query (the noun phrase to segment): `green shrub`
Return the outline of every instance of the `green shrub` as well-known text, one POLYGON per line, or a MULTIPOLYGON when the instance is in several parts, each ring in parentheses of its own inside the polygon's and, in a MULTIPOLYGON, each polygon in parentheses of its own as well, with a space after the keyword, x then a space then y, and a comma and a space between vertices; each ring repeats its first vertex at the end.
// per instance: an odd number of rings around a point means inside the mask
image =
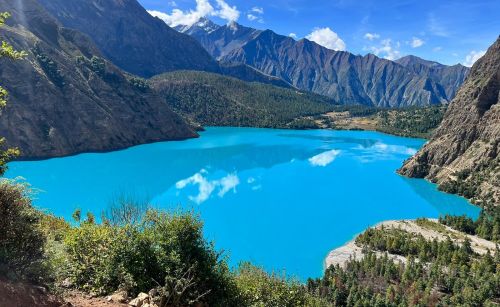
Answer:
POLYGON ((274 274, 270 275, 260 268, 254 266, 249 263, 242 263, 238 269, 236 277, 236 282, 240 290, 242 298, 242 305, 247 306, 312 306, 314 302, 313 296, 309 295, 305 286, 298 281, 290 280, 285 277, 274 274))
POLYGON ((58 67, 57 63, 52 60, 48 55, 43 52, 41 48, 37 44, 32 50, 32 51, 41 67, 47 76, 55 85, 62 88, 65 84, 64 78, 61 71, 58 67))
POLYGON ((25 278, 36 281, 39 277, 39 272, 42 266, 44 251, 45 237, 39 226, 41 215, 32 205, 29 196, 29 189, 24 185, 5 180, 0 181, 0 275, 6 276, 10 278, 25 278))
POLYGON ((124 225, 108 223, 97 224, 88 219, 69 231, 64 241, 64 246, 68 264, 67 275, 77 288, 90 292, 104 294, 120 289, 128 290, 133 294, 159 287, 164 293, 169 293, 168 299, 179 301, 184 305, 198 300, 211 305, 220 305, 236 297, 236 287, 232 279, 232 275, 225 261, 212 245, 205 241, 202 232, 202 224, 197 217, 187 213, 168 213, 149 209, 138 223, 124 225), (183 291, 174 293, 168 289, 172 290, 173 286, 183 284, 190 286, 183 291))

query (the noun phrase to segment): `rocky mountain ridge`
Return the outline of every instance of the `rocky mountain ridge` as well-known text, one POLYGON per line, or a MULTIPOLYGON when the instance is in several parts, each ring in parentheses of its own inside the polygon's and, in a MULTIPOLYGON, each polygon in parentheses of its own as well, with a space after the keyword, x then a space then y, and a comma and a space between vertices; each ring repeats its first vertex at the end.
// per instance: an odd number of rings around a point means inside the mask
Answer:
POLYGON ((235 23, 217 27, 212 24, 207 32, 205 26, 210 21, 206 19, 189 27, 177 28, 197 39, 212 56, 226 63, 246 64, 266 74, 280 78, 298 88, 334 98, 336 101, 347 104, 360 104, 383 107, 423 106, 449 103, 465 78, 469 69, 460 65, 451 67, 437 63, 436 67, 423 65, 426 61, 415 57, 403 60, 399 63, 379 58, 371 54, 364 56, 355 55, 348 52, 330 50, 306 39, 297 41, 289 37, 279 35, 270 30, 263 31, 242 26, 235 23), (418 65, 422 66, 419 70, 418 65))
POLYGON ((475 63, 467 79, 448 108, 442 123, 428 143, 413 157, 407 161, 399 171, 403 175, 420 178, 426 178, 438 183, 441 189, 452 193, 456 193, 472 199, 478 203, 487 206, 500 205, 500 74, 500 36, 495 43, 490 47, 485 55, 475 63))

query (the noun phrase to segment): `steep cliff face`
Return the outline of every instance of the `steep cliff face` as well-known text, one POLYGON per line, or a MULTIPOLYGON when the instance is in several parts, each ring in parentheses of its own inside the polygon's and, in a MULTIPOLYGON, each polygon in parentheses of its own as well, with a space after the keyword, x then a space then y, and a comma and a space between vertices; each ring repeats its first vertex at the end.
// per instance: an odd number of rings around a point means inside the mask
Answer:
POLYGON ((42 5, 67 28, 75 29, 90 36, 106 58, 125 71, 144 77, 148 77, 169 71, 182 69, 212 71, 218 71, 218 65, 196 40, 169 27, 161 20, 153 17, 135 0, 39 0, 42 5))
POLYGON ((98 49, 87 36, 79 32, 64 28, 40 6, 36 0, 0 1, 0 11, 7 11, 12 13, 7 26, 0 29, 0 37, 8 41, 17 49, 28 51, 28 58, 14 62, 3 58, 0 62, 0 78, 2 85, 10 92, 8 104, 0 116, 0 135, 6 138, 8 145, 19 147, 24 158, 37 158, 67 155, 87 151, 106 151, 154 141, 195 137, 196 133, 139 79, 128 76, 112 64, 103 59, 98 49))
POLYGON ((500 55, 500 36, 484 56, 475 63, 467 79, 450 105, 443 121, 428 144, 413 157, 406 162, 399 172, 404 175, 421 178, 425 177, 440 184, 443 190, 463 195, 485 205, 500 205, 500 199, 500 55))

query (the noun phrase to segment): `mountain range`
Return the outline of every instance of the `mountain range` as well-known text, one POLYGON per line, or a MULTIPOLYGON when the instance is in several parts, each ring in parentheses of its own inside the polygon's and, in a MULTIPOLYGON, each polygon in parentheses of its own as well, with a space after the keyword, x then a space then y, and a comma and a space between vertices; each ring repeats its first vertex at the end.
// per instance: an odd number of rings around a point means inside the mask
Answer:
POLYGON ((382 59, 372 54, 361 56, 347 52, 330 50, 306 39, 297 40, 276 33, 270 30, 259 30, 242 26, 234 22, 219 26, 204 17, 190 27, 181 26, 176 29, 193 37, 215 58, 223 63, 246 64, 268 75, 278 77, 302 90, 310 91, 333 98, 337 102, 345 104, 361 104, 382 107, 399 107, 444 104, 452 100, 456 92, 467 76, 469 69, 463 65, 448 66, 411 56, 395 61, 382 59))

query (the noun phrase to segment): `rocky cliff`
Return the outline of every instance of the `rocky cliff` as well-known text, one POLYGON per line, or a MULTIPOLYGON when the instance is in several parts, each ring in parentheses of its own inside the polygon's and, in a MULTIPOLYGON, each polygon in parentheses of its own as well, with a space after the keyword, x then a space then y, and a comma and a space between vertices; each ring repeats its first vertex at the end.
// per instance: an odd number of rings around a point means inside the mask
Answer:
POLYGON ((500 61, 500 38, 490 47, 485 55, 475 63, 467 79, 450 105, 443 121, 430 141, 413 157, 407 161, 399 171, 403 175, 420 178, 427 178, 440 184, 440 188, 446 191, 463 195, 485 206, 500 205, 500 61))
POLYGON ((6 138, 9 145, 20 147, 23 157, 35 158, 59 156, 88 151, 106 151, 154 141, 177 139, 183 139, 197 136, 192 128, 155 94, 148 87, 144 81, 125 74, 118 68, 104 59, 98 49, 86 35, 63 27, 34 0, 0 1, 0 11, 7 11, 12 13, 7 26, 0 29, 0 37, 11 43, 16 49, 25 50, 28 54, 26 59, 18 61, 4 59, 0 60, 0 78, 2 85, 10 92, 8 104, 0 116, 0 135, 6 138))

